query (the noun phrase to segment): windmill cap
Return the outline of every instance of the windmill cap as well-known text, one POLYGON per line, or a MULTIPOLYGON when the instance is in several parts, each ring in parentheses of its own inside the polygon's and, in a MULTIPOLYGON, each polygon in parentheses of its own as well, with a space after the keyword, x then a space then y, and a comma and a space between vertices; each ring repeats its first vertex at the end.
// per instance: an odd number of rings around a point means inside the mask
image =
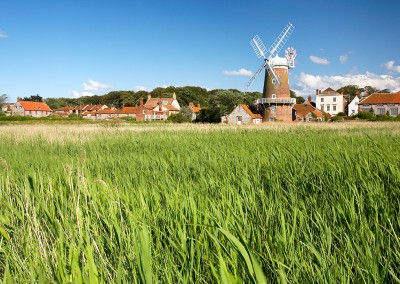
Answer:
POLYGON ((269 60, 269 63, 275 67, 287 67, 289 66, 288 61, 285 57, 279 57, 278 55, 274 57, 269 60))

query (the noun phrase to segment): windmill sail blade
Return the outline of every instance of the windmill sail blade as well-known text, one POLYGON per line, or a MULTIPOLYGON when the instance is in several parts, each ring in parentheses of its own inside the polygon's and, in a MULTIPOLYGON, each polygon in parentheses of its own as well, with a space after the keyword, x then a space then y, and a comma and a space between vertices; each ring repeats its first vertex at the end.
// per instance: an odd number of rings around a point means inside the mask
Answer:
POLYGON ((254 75, 250 80, 246 87, 246 90, 248 90, 251 86, 254 81, 264 68, 266 65, 266 60, 264 64, 263 62, 263 64, 254 75))
POLYGON ((288 23, 288 24, 281 33, 268 50, 268 52, 271 54, 268 56, 268 60, 269 59, 277 55, 288 39, 292 33, 294 29, 294 26, 290 23, 288 23))
POLYGON ((263 43, 257 34, 252 40, 251 43, 252 46, 255 53, 258 58, 264 57, 262 58, 266 59, 266 57, 265 55, 267 51, 263 43))
POLYGON ((271 76, 272 74, 272 81, 274 85, 278 86, 280 83, 280 81, 278 77, 273 69, 267 60, 265 62, 266 66, 268 66, 268 71, 271 76))

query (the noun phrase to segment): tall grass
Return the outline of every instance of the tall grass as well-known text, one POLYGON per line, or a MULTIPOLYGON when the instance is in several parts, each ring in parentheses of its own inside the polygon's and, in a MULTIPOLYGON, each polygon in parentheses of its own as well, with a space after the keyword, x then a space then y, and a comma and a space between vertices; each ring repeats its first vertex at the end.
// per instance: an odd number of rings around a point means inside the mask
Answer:
POLYGON ((108 283, 243 283, 375 282, 379 283, 400 282, 400 160, 398 124, 360 124, 356 126, 289 126, 275 124, 266 127, 180 126, 137 126, 133 127, 71 126, 0 127, 0 235, 0 279, 5 283, 35 282, 108 283))

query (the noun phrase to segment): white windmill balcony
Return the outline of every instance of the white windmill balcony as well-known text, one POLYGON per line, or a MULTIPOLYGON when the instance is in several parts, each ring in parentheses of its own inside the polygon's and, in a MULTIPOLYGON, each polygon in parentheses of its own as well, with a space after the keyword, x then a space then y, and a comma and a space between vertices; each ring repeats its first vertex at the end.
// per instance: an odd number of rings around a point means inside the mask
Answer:
POLYGON ((296 102, 296 98, 260 98, 255 101, 255 104, 295 104, 296 102))

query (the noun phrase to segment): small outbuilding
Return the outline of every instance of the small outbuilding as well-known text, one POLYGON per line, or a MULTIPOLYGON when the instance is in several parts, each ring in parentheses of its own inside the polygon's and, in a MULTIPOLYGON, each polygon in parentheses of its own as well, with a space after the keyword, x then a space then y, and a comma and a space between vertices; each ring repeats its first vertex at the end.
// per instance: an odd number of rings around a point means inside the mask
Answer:
POLYGON ((222 117, 221 120, 222 123, 233 124, 260 124, 262 121, 262 117, 259 113, 255 113, 245 104, 239 104, 231 113, 227 115, 222 117))

